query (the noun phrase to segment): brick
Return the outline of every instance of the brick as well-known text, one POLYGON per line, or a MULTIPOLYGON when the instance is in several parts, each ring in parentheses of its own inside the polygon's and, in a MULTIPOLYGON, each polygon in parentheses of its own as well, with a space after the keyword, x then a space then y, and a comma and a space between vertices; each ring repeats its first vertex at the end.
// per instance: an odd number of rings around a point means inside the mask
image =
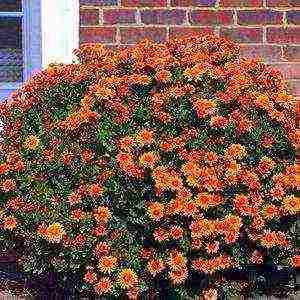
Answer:
POLYGON ((267 27, 267 42, 271 43, 286 44, 296 44, 300 43, 300 41, 299 28, 292 27, 284 28, 273 27, 269 27, 268 29, 267 27))
POLYGON ((107 10, 104 10, 103 13, 103 20, 105 25, 122 24, 124 24, 135 23, 136 21, 135 15, 136 11, 131 9, 111 9, 107 10))
POLYGON ((80 25, 98 25, 99 23, 99 10, 97 9, 83 9, 85 10, 80 10, 80 25))
POLYGON ((288 46, 283 47, 283 58, 291 62, 300 62, 300 46, 292 46, 288 45, 288 46))
POLYGON ((156 27, 121 27, 120 29, 121 39, 121 43, 126 44, 132 44, 137 43, 142 40, 146 38, 147 38, 155 42, 165 42, 167 37, 167 30, 166 28, 156 27))
POLYGON ((109 6, 118 5, 118 0, 80 0, 80 5, 86 5, 103 6, 109 6))
POLYGON ((249 7, 262 7, 263 5, 263 0, 220 0, 220 6, 223 7, 242 7, 240 8, 249 7))
POLYGON ((286 15, 287 15, 288 24, 296 25, 300 25, 300 10, 297 10, 293 11, 287 11, 286 15))
POLYGON ((288 80, 287 83, 287 88, 292 95, 296 97, 300 97, 300 80, 288 80))
POLYGON ((282 7, 287 8, 300 7, 300 3, 299 0, 267 0, 267 6, 270 7, 282 7))
POLYGON ((296 63, 291 64, 287 63, 281 63, 279 64, 272 64, 275 68, 279 69, 283 74, 285 79, 300 79, 300 64, 296 63))
POLYGON ((166 7, 167 5, 167 0, 122 0, 121 3, 122 6, 129 7, 166 7))
POLYGON ((238 16, 237 23, 240 25, 270 25, 281 24, 283 19, 283 12, 276 11, 272 10, 244 10, 238 12, 238 16))
POLYGON ((198 27, 170 27, 169 35, 169 39, 178 38, 195 34, 200 35, 211 33, 214 33, 214 28, 212 27, 202 27, 196 26, 198 27))
POLYGON ((93 43, 97 42, 104 43, 115 43, 116 41, 116 28, 110 27, 81 27, 80 30, 80 43, 93 43))
POLYGON ((171 0, 171 6, 182 7, 187 7, 191 6, 196 7, 212 7, 216 4, 217 0, 171 0))
POLYGON ((189 15, 190 23, 194 25, 229 25, 233 23, 233 12, 229 10, 214 11, 206 10, 192 10, 189 15))
POLYGON ((239 43, 261 43, 263 39, 263 29, 261 28, 254 28, 240 27, 236 28, 228 27, 221 27, 220 31, 220 35, 227 38, 239 43))
POLYGON ((145 24, 166 24, 179 25, 185 22, 186 20, 186 14, 185 10, 174 9, 170 10, 154 9, 152 10, 145 10, 141 11, 141 22, 145 24))
POLYGON ((281 55, 282 51, 281 50, 281 46, 273 45, 265 45, 259 44, 253 45, 249 45, 245 44, 247 45, 240 45, 240 52, 241 56, 249 58, 261 58, 263 61, 268 62, 277 62, 281 60, 281 55))

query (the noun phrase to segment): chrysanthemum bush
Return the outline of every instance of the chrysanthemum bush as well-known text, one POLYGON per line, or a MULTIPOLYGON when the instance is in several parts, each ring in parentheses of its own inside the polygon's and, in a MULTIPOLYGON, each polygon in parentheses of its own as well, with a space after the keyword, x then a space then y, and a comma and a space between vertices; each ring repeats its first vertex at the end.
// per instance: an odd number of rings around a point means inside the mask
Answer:
POLYGON ((261 266, 292 272, 300 265, 300 259, 296 237, 296 222, 300 204, 296 196, 295 147, 297 140, 293 97, 286 92, 282 73, 258 60, 239 58, 239 47, 232 42, 212 35, 204 35, 171 40, 161 45, 146 40, 130 48, 113 51, 99 44, 86 44, 75 51, 79 63, 54 65, 36 74, 11 96, 7 102, 1 104, 1 117, 4 127, 1 138, 0 171, 1 242, 12 247, 16 240, 23 242, 22 268, 28 274, 42 273, 50 270, 64 274, 70 271, 81 275, 81 280, 76 289, 106 296, 147 296, 156 294, 188 296, 199 295, 203 288, 218 286, 218 293, 229 293, 236 289, 238 294, 249 288, 259 288, 255 276, 262 277, 261 273, 252 271, 252 276, 241 276, 240 284, 234 285, 226 275, 261 266))

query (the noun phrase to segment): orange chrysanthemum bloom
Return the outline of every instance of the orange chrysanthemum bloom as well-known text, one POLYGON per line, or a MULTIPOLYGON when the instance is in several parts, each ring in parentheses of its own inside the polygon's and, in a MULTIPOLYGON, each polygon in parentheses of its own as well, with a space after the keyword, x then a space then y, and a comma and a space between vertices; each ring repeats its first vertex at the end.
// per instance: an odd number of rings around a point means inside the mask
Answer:
POLYGON ((97 275, 96 273, 91 271, 87 271, 84 276, 84 281, 88 283, 93 284, 97 281, 97 275))
POLYGON ((272 106, 269 98, 268 95, 264 94, 263 95, 259 95, 254 102, 258 107, 265 108, 269 108, 269 110, 272 106))
POLYGON ((147 167, 152 168, 155 166, 156 162, 158 162, 160 158, 159 155, 152 151, 148 152, 146 152, 141 155, 140 158, 140 162, 143 166, 147 167))
POLYGON ((210 121, 210 123, 211 127, 218 128, 225 128, 228 124, 229 122, 227 118, 222 116, 213 116, 210 121))
POLYGON ((172 75, 170 71, 166 70, 160 70, 156 73, 155 77, 157 81, 162 82, 164 83, 169 81, 171 79, 171 75, 172 75))
POLYGON ((299 268, 300 266, 300 255, 295 255, 292 257, 291 258, 290 263, 291 261, 291 266, 293 266, 295 268, 299 268))
POLYGON ((89 195, 92 197, 98 197, 102 195, 104 191, 103 186, 102 188, 99 184, 93 183, 95 184, 91 184, 89 188, 89 195))
POLYGON ((94 217, 97 222, 102 223, 107 223, 110 218, 111 218, 112 214, 109 208, 105 206, 100 206, 95 210, 94 215, 94 217))
POLYGON ((4 229, 12 230, 16 228, 17 226, 17 219, 14 217, 7 217, 4 219, 4 223, 3 225, 4 229))
POLYGON ((216 108, 216 105, 214 101, 205 99, 200 99, 193 102, 193 106, 196 111, 198 117, 201 118, 205 118, 205 117, 214 113, 216 108))
POLYGON ((136 137, 136 141, 141 144, 143 145, 148 144, 150 144, 154 142, 154 132, 151 130, 145 129, 141 129, 143 130, 139 131, 136 137))
POLYGON ((220 243, 219 242, 215 242, 213 243, 208 243, 206 247, 206 250, 209 254, 216 253, 218 252, 220 243))
POLYGON ((10 169, 10 167, 8 163, 4 162, 5 163, 1 163, 0 166, 0 175, 2 175, 9 171, 10 169))
POLYGON ((186 265, 187 261, 186 257, 180 252, 178 251, 172 251, 170 254, 169 258, 167 264, 168 262, 168 264, 172 270, 178 270, 186 265))
POLYGON ((62 155, 62 158, 63 162, 65 165, 69 165, 71 163, 73 158, 74 158, 74 154, 70 151, 66 150, 65 149, 62 155))
POLYGON ((39 140, 37 136, 35 135, 29 135, 26 139, 24 145, 26 149, 31 150, 35 150, 38 146, 40 141, 39 140))
POLYGON ((61 224, 57 223, 50 224, 47 228, 46 238, 51 242, 60 242, 65 234, 65 232, 61 224))
POLYGON ((16 188, 16 184, 15 180, 11 179, 7 179, 3 181, 1 185, 1 189, 5 192, 7 192, 14 191, 16 188))
POLYGON ((94 153, 90 150, 85 150, 81 152, 81 156, 83 161, 86 162, 90 162, 94 157, 94 153))
POLYGON ((299 197, 295 197, 295 195, 291 195, 284 197, 282 201, 284 209, 289 213, 292 214, 297 214, 300 210, 300 199, 299 197))
POLYGON ((71 193, 68 197, 68 202, 71 206, 81 203, 81 195, 77 192, 71 192, 71 193))
POLYGON ((138 278, 136 274, 132 269, 128 268, 127 268, 125 269, 124 269, 119 273, 118 280, 122 288, 129 289, 127 288, 135 287, 138 283, 138 278))
POLYGON ((76 221, 79 221, 83 219, 85 214, 81 209, 74 209, 76 210, 72 210, 70 216, 70 218, 76 221))
POLYGON ((153 202, 149 204, 148 209, 148 213, 151 219, 157 221, 164 217, 164 205, 161 203, 157 202, 153 202))
POLYGON ((103 241, 102 241, 97 244, 96 245, 93 252, 95 257, 99 258, 100 257, 108 254, 110 250, 110 247, 108 243, 103 241))
POLYGON ((176 270, 169 271, 169 276, 173 284, 175 285, 184 283, 187 280, 188 276, 188 271, 187 267, 183 267, 176 270))
POLYGON ((281 212, 281 208, 273 204, 269 204, 271 205, 266 206, 264 209, 263 213, 265 218, 268 219, 272 219, 280 217, 281 212))
POLYGON ((165 266, 164 261, 160 259, 151 259, 147 264, 147 268, 150 273, 153 275, 151 276, 155 276, 159 273, 164 270, 165 266))
POLYGON ((172 238, 177 240, 183 237, 183 229, 179 226, 172 226, 170 229, 170 234, 172 238))
POLYGON ((246 148, 243 146, 239 144, 231 144, 225 151, 225 156, 229 158, 230 159, 240 159, 246 156, 247 155, 246 148))
POLYGON ((288 245, 288 241, 285 234, 283 232, 277 231, 267 231, 261 236, 260 240, 262 245, 268 248, 270 248, 276 246, 286 246, 288 245))
POLYGON ((108 277, 102 277, 102 279, 101 277, 95 286, 94 285, 95 292, 99 295, 107 294, 111 292, 113 287, 113 285, 111 281, 108 277))
POLYGON ((123 150, 130 150, 134 144, 134 139, 132 137, 126 136, 121 139, 120 138, 119 145, 120 149, 123 150))
POLYGON ((14 170, 18 172, 20 171, 24 171, 26 166, 26 162, 22 161, 23 160, 18 160, 14 165, 14 170))
POLYGON ((106 273, 110 273, 117 265, 117 258, 113 256, 105 256, 101 258, 98 265, 101 272, 106 273))

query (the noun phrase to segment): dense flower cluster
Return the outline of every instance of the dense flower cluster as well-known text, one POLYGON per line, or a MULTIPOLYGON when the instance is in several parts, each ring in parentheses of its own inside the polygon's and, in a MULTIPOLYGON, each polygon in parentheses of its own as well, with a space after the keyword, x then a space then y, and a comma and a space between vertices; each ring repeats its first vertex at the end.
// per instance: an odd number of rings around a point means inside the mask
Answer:
POLYGON ((296 192, 295 147, 298 138, 294 121, 295 111, 292 97, 286 91, 281 73, 258 60, 238 58, 238 46, 228 40, 211 35, 205 35, 171 40, 163 44, 156 44, 146 40, 129 49, 112 51, 101 45, 84 45, 75 52, 81 63, 68 65, 52 65, 34 76, 10 97, 6 103, 0 103, 0 113, 4 126, 0 147, 0 219, 2 240, 23 239, 28 251, 23 265, 25 272, 34 273, 37 269, 80 272, 82 281, 78 289, 92 291, 100 295, 127 295, 132 298, 159 290, 161 281, 168 282, 170 289, 184 288, 190 293, 187 282, 195 274, 203 274, 216 283, 226 271, 264 263, 268 261, 283 268, 299 268, 299 253, 296 246, 296 218, 300 205, 296 192))

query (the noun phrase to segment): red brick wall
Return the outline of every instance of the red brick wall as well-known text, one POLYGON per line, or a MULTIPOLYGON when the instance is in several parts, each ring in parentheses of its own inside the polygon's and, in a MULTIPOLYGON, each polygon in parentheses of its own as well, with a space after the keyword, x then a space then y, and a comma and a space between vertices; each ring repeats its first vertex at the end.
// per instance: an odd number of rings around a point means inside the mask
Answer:
POLYGON ((177 37, 194 32, 214 32, 222 36, 228 37, 241 44, 242 56, 249 57, 261 56, 266 62, 274 65, 282 70, 287 80, 288 85, 295 96, 300 97, 300 0, 80 0, 80 42, 100 42, 112 47, 134 44, 147 36, 157 42, 163 42, 172 37, 177 37))

